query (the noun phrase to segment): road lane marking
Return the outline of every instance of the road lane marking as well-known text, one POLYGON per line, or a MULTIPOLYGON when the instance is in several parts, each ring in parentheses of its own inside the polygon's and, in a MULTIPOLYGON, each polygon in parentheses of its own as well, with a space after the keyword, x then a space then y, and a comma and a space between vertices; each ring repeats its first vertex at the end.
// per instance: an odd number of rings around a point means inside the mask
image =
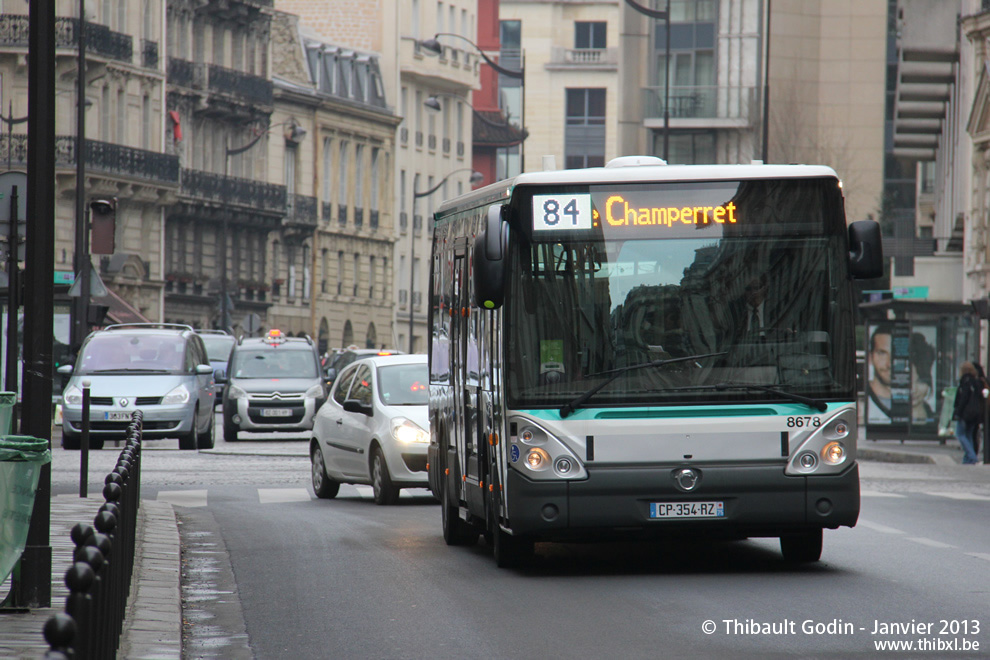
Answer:
POLYGON ((861 490, 861 497, 870 497, 893 498, 905 498, 906 496, 902 494, 888 492, 868 490, 861 490))
POLYGON ((184 490, 182 491, 159 491, 157 500, 169 503, 175 506, 194 507, 206 507, 208 490, 184 490))
POLYGON ((866 520, 860 519, 857 524, 881 533, 892 534, 904 534, 904 532, 895 528, 890 527, 876 523, 871 522, 866 520))
POLYGON ((263 504, 272 503, 284 503, 293 502, 310 501, 312 498, 307 488, 292 488, 270 489, 258 488, 259 503, 263 504))
POLYGON ((955 546, 923 537, 905 537, 910 541, 933 548, 957 548, 955 546))
POLYGON ((980 559, 990 562, 990 553, 964 553, 969 556, 980 559))
POLYGON ((928 491, 924 494, 937 497, 943 497, 956 500, 981 501, 990 501, 990 496, 979 495, 974 493, 960 492, 928 491))

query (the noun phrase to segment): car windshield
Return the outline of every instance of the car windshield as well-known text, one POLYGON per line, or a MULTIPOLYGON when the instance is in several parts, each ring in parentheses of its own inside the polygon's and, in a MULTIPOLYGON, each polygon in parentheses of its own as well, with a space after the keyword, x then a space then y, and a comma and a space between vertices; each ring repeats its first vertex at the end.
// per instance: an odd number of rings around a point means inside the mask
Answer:
POLYGON ((220 361, 227 362, 235 342, 234 337, 223 335, 203 335, 201 336, 207 352, 208 358, 211 362, 220 361))
POLYGON ((380 367, 378 371, 378 388, 381 401, 387 405, 427 405, 429 396, 427 364, 408 364, 380 367))
POLYGON ((288 350, 277 347, 268 347, 253 349, 243 347, 234 353, 232 368, 232 377, 237 378, 314 378, 318 376, 316 359, 312 352, 303 350, 288 350))
POLYGON ((166 336, 151 334, 124 335, 112 332, 95 334, 84 346, 76 366, 76 373, 86 374, 116 372, 131 372, 136 371, 167 372, 182 371, 184 364, 185 352, 183 339, 178 336, 166 336))

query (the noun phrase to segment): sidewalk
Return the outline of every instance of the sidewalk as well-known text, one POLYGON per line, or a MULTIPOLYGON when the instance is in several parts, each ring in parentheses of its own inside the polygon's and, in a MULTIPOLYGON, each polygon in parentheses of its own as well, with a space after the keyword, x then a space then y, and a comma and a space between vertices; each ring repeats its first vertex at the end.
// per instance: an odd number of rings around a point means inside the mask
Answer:
MULTIPOLYGON (((182 631, 180 546, 176 517, 170 504, 153 500, 143 500, 139 511, 136 556, 131 593, 118 657, 130 660, 149 659, 180 660, 182 631)), ((24 613, 0 614, 0 657, 22 660, 41 658, 48 648, 42 634, 43 625, 54 613, 63 611, 67 590, 62 580, 70 562, 73 545, 68 533, 77 522, 90 523, 103 500, 95 497, 82 498, 72 495, 59 495, 52 498, 50 540, 53 551, 52 587, 52 607, 24 613)), ((948 465, 961 465, 962 452, 955 440, 949 439, 944 446, 937 441, 860 440, 858 449, 859 461, 948 465)))
MULTIPOLYGON (((143 499, 138 515, 134 571, 118 658, 181 660, 180 554, 178 528, 171 504, 143 499)), ((70 538, 70 529, 78 523, 90 524, 104 501, 102 497, 80 498, 74 495, 56 495, 51 501, 50 543, 52 547, 52 607, 33 610, 26 613, 0 613, 0 657, 22 660, 42 658, 49 647, 42 634, 45 622, 57 612, 63 612, 68 591, 63 578, 70 564, 74 545, 70 538)), ((4 597, 9 587, 9 582, 3 585, 4 597)))

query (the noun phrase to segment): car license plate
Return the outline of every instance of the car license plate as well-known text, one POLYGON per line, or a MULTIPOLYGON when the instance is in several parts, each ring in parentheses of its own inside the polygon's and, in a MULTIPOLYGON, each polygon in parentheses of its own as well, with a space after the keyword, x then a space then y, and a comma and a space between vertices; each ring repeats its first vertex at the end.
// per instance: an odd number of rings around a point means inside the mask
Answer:
POLYGON ((261 410, 261 417, 286 417, 291 416, 293 410, 286 408, 266 408, 261 410))
POLYGON ((678 502, 668 503, 660 502, 650 503, 650 517, 656 519, 715 518, 724 517, 724 502, 718 501, 716 502, 678 502))
POLYGON ((104 413, 104 421, 132 421, 132 411, 108 411, 104 413))

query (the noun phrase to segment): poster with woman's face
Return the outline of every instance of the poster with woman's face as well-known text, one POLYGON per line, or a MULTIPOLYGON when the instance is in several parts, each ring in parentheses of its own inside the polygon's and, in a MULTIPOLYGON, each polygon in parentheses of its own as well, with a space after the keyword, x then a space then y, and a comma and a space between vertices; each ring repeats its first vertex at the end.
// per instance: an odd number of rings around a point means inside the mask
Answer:
POLYGON ((937 393, 939 389, 936 382, 937 326, 913 326, 909 346, 909 358, 911 370, 911 404, 912 408, 911 419, 913 425, 935 425, 937 417, 937 393))

